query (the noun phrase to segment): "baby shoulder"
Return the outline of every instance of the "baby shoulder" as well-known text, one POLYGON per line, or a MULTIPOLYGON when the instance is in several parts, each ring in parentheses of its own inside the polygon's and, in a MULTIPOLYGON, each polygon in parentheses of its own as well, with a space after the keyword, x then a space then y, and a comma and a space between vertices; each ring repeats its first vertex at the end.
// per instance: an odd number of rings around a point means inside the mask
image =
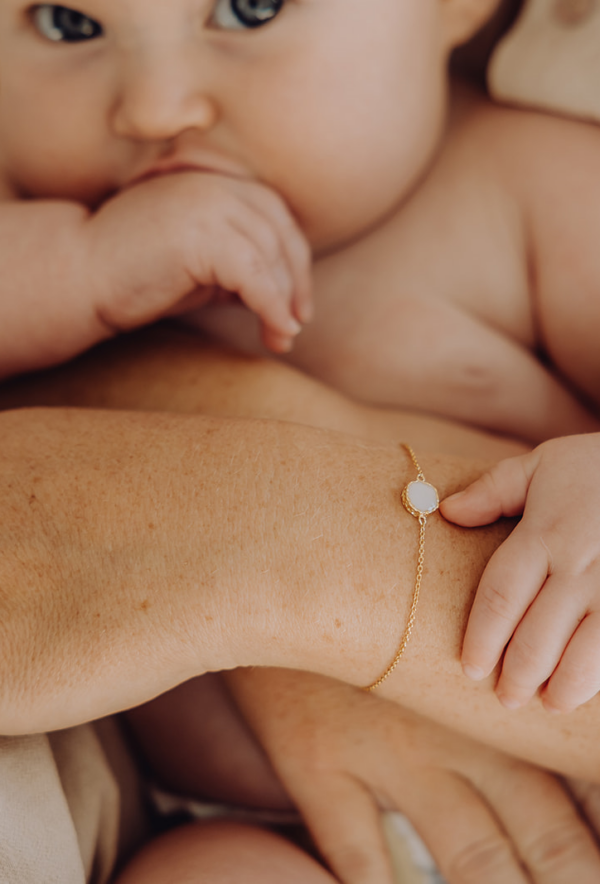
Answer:
POLYGON ((510 123, 500 145, 503 170, 513 187, 521 208, 521 217, 530 270, 532 307, 540 334, 540 344, 550 360, 572 383, 597 404, 600 375, 600 351, 597 344, 600 333, 600 250, 597 245, 600 226, 600 126, 537 113, 509 111, 510 123))
POLYGON ((547 113, 503 106, 484 99, 471 103, 460 128, 460 140, 469 146, 469 150, 485 157, 493 165, 495 172, 504 177, 504 183, 521 194, 522 199, 542 199, 551 192, 564 193, 576 182, 584 180, 600 170, 600 126, 547 113))
POLYGON ((600 249, 597 242, 600 225, 600 126, 538 112, 508 108, 482 101, 471 110, 461 127, 460 138, 474 166, 484 171, 483 178, 494 182, 496 191, 503 194, 502 205, 510 208, 519 227, 528 271, 532 322, 539 335, 538 345, 548 358, 572 383, 597 403, 600 378, 600 351, 597 344, 600 333, 600 249))
POLYGON ((551 114, 502 106, 481 98, 468 102, 455 127, 449 145, 455 168, 486 192, 499 194, 505 209, 510 206, 519 222, 531 257, 535 261, 549 253, 557 258, 556 239, 587 255, 600 219, 600 126, 559 117, 551 114))

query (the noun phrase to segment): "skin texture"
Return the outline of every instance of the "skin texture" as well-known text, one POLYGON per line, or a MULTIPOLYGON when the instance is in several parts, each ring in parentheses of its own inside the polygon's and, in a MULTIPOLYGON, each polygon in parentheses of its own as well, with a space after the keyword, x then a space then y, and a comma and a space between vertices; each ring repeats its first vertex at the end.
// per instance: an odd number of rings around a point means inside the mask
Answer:
MULTIPOLYGON (((393 489, 411 474, 394 445, 361 444, 341 436, 280 423, 221 421, 184 415, 142 415, 56 409, 3 412, 1 420, 6 441, 0 466, 4 495, 2 584, 11 588, 3 597, 4 663, 11 669, 4 682, 0 716, 4 733, 24 733, 66 726, 141 702, 202 671, 251 664, 315 668, 359 684, 371 681, 382 665, 372 657, 374 635, 383 661, 395 643, 388 604, 402 616, 411 581, 412 537, 381 566, 399 528, 411 530, 398 511, 393 489), (225 508, 228 515, 226 541, 212 514, 225 508), (356 562, 349 572, 343 562, 358 543, 356 562), (306 630, 306 610, 315 617, 313 628, 306 630), (78 660, 78 681, 72 681, 72 660, 78 660), (370 512, 370 532, 364 533, 364 512, 370 512), (148 547, 147 531, 158 540, 148 547), (383 522, 379 501, 388 513, 383 522), (312 575, 308 596, 305 577, 312 575)), ((456 460, 440 487, 455 490, 465 469, 456 460)), ((457 529, 444 529, 443 556, 450 552, 457 529)), ((491 552, 495 545, 492 533, 482 543, 491 552)), ((480 563, 472 560, 473 577, 480 563)))

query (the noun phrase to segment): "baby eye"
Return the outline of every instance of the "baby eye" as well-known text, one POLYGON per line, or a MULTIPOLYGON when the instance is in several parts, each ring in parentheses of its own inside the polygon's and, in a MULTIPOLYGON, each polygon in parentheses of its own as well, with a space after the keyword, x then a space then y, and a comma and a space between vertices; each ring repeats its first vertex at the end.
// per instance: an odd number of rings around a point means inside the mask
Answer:
POLYGON ((217 0, 210 21, 211 26, 223 29, 234 29, 257 28, 267 23, 276 17, 283 7, 285 0, 217 0))
POLYGON ((33 8, 32 15, 33 24, 41 35, 54 42, 83 42, 103 35, 102 27, 98 22, 82 13, 66 7, 52 4, 42 4, 33 8))

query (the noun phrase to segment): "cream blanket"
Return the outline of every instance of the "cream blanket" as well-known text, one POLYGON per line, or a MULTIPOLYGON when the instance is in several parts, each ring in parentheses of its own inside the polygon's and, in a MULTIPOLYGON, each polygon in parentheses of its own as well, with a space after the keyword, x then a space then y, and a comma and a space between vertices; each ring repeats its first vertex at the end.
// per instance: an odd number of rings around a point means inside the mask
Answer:
POLYGON ((0 883, 7 884, 105 884, 109 881, 117 855, 120 809, 119 786, 101 743, 93 727, 87 725, 43 736, 0 737, 0 883))
POLYGON ((559 113, 594 121, 600 121, 600 0, 525 0, 521 13, 514 26, 500 43, 492 58, 488 73, 489 88, 493 96, 505 102, 554 111, 559 113))

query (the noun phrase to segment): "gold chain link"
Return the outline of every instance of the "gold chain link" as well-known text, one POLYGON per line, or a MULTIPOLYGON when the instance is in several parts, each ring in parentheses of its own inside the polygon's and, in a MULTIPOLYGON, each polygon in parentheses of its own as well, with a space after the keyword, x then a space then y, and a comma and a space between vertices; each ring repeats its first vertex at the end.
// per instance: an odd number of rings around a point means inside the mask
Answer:
MULTIPOLYGON (((396 656, 383 674, 374 682, 363 690, 372 691, 379 687, 392 673, 396 668, 405 651, 410 639, 416 619, 416 613, 419 600, 424 568, 425 552, 425 532, 427 521, 427 515, 436 510, 437 505, 427 513, 423 512, 417 513, 411 506, 410 510, 405 502, 406 492, 409 486, 403 492, 402 498, 405 508, 418 519, 420 528, 419 533, 417 564, 415 582, 411 605, 408 619, 396 656)), ((412 448, 406 444, 401 445, 408 453, 417 471, 417 481, 427 484, 423 473, 412 448)))
POLYGON ((414 451, 411 446, 405 443, 402 443, 401 446, 405 449, 414 465, 417 471, 417 480, 425 482, 425 478, 421 468, 418 462, 414 451))

